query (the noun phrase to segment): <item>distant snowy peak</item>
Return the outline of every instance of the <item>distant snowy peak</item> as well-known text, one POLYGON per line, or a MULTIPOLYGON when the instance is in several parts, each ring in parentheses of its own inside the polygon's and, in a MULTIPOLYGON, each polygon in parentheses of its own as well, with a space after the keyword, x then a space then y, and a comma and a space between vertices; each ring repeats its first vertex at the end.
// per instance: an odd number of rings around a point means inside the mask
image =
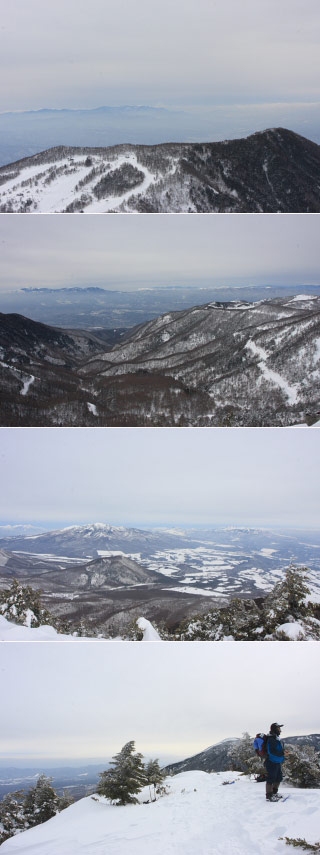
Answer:
POLYGON ((246 138, 215 143, 167 143, 154 146, 123 144, 106 148, 70 147, 61 145, 0 168, 0 212, 76 212, 99 213, 111 211, 151 213, 186 212, 320 212, 320 146, 286 129, 277 128, 254 134, 246 138))
POLYGON ((80 533, 89 536, 103 533, 107 534, 120 531, 122 532, 125 531, 125 527, 118 527, 112 526, 108 524, 98 522, 91 524, 87 525, 69 526, 65 527, 60 530, 62 532, 80 533))
POLYGON ((16 537, 19 536, 36 535, 44 532, 44 528, 37 527, 30 524, 11 524, 13 525, 8 524, 6 525, 0 525, 0 537, 8 537, 12 536, 16 537))
POLYGON ((180 544, 183 533, 167 532, 152 529, 148 530, 119 526, 114 526, 103 523, 93 523, 95 524, 73 526, 47 531, 37 535, 13 537, 0 539, 0 547, 4 550, 40 554, 44 556, 51 555, 79 558, 106 558, 127 553, 139 554, 146 546, 153 549, 161 548, 165 542, 170 547, 180 544))

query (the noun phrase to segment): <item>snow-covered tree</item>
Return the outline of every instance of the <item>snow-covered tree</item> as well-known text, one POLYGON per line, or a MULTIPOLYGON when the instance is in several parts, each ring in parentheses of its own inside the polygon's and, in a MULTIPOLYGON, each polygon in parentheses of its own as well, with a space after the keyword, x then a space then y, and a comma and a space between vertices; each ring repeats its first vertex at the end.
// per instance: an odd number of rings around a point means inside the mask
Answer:
POLYGON ((41 605, 40 592, 35 590, 29 586, 24 586, 16 579, 14 579, 10 588, 0 592, 0 612, 7 620, 30 627, 36 627, 45 624, 52 623, 53 619, 49 612, 41 605))
POLYGON ((29 790, 24 801, 24 813, 30 827, 46 822, 47 820, 56 815, 60 808, 60 800, 58 796, 51 785, 52 783, 52 778, 48 778, 45 774, 41 774, 38 779, 36 785, 29 790))
POLYGON ((0 844, 5 840, 20 832, 28 829, 46 821, 70 805, 73 800, 66 791, 62 797, 58 796, 51 785, 52 779, 43 774, 39 776, 36 786, 30 788, 27 792, 21 791, 6 794, 0 803, 0 844))
POLYGON ((135 753, 135 741, 130 741, 124 745, 119 754, 115 755, 111 763, 112 768, 100 773, 100 781, 97 789, 98 793, 121 805, 138 802, 135 796, 141 791, 146 782, 145 770, 143 764, 143 756, 139 753, 135 753))
POLYGON ((320 788, 320 757, 313 746, 301 745, 292 745, 286 744, 286 761, 284 771, 286 780, 294 786, 301 788, 320 788))
POLYGON ((272 591, 266 598, 264 606, 264 623, 267 632, 273 632, 282 624, 294 621, 299 621, 305 618, 311 610, 307 602, 307 598, 310 593, 307 583, 307 568, 299 568, 289 567, 286 571, 284 581, 277 583, 272 591))
POLYGON ((151 787, 153 787, 153 797, 155 801, 157 789, 160 787, 166 775, 160 768, 159 764, 158 759, 154 759, 149 761, 145 767, 145 784, 149 785, 150 793, 150 798, 152 798, 151 791, 151 787))
POLYGON ((23 797, 24 795, 22 791, 18 791, 6 794, 0 803, 0 844, 15 834, 24 830, 27 826, 24 815, 23 808, 23 797))
POLYGON ((225 607, 212 609, 205 614, 198 615, 183 622, 173 636, 177 640, 223 640, 228 637, 237 640, 280 640, 298 636, 300 631, 304 639, 320 639, 320 623, 315 605, 311 601, 310 591, 307 584, 307 568, 297 568, 291 567, 286 570, 284 579, 275 585, 271 592, 258 603, 253 599, 232 599, 225 607), (284 625, 297 624, 293 636, 288 635, 284 625))
POLYGON ((243 772, 246 774, 260 774, 263 770, 263 760, 256 755, 253 745, 253 739, 248 732, 245 732, 240 740, 232 744, 228 751, 228 756, 232 765, 232 770, 243 772))

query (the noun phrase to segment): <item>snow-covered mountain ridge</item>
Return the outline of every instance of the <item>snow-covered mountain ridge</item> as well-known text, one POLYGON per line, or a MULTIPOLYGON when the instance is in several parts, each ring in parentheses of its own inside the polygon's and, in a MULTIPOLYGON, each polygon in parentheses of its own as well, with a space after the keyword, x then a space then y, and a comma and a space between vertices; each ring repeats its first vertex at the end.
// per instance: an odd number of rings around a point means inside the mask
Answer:
POLYGON ((273 128, 242 139, 211 143, 166 143, 155 146, 137 145, 121 145, 105 148, 98 148, 58 146, 0 168, 0 212, 82 212, 91 213, 112 211, 145 212, 320 212, 320 146, 291 131, 281 128, 273 128))
MULTIPOLYGON (((169 764, 165 768, 168 773, 173 775, 196 770, 200 770, 209 773, 222 771, 231 767, 232 763, 228 753, 233 744, 241 741, 240 738, 229 738, 223 740, 184 760, 169 764)), ((306 745, 314 748, 316 752, 320 754, 320 734, 310 734, 303 736, 291 736, 286 738, 282 738, 285 744, 297 745, 306 745)))
POLYGON ((267 803, 264 796, 264 787, 235 773, 208 774, 200 771, 181 773, 166 780, 168 794, 154 802, 143 804, 150 797, 148 788, 142 791, 139 798, 140 804, 114 807, 101 797, 95 800, 90 797, 80 800, 45 823, 9 839, 2 845, 3 853, 24 853, 28 855, 80 855, 104 855, 108 852, 112 855, 160 855, 165 852, 175 855, 236 855, 263 855, 267 852, 273 855, 285 855, 287 850, 283 837, 304 838, 313 844, 319 839, 320 807, 320 791, 282 788, 283 795, 290 795, 288 800, 277 804, 267 803), (223 786, 224 782, 233 782, 230 786, 223 786))
POLYGON ((20 316, 2 315, 0 326, 0 379, 3 395, 1 424, 31 425, 188 426, 278 426, 317 421, 320 409, 320 297, 301 294, 293 298, 278 298, 251 303, 236 301, 225 303, 213 302, 177 312, 167 313, 130 331, 113 347, 84 331, 59 331, 20 316), (52 398, 52 385, 56 391, 56 398, 52 398))

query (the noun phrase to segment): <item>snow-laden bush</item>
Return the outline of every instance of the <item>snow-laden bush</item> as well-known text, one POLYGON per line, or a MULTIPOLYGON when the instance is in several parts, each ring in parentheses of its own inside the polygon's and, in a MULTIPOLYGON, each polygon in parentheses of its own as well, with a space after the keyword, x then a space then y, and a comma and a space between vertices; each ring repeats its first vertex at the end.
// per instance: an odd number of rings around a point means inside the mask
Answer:
POLYGON ((312 603, 307 581, 308 568, 289 567, 286 571, 284 579, 276 584, 272 590, 265 598, 253 599, 232 599, 228 605, 221 608, 216 608, 183 622, 173 636, 177 640, 223 640, 227 639, 244 640, 273 640, 320 639, 320 622, 316 616, 316 606, 312 603))
POLYGON ((253 739, 248 732, 245 732, 240 740, 232 744, 228 751, 228 755, 233 771, 238 771, 247 774, 260 774, 264 771, 263 760, 256 755, 253 745, 253 739))
POLYGON ((43 774, 38 779, 36 785, 29 790, 24 801, 24 813, 30 827, 45 822, 52 817, 58 812, 60 801, 52 786, 52 778, 49 778, 43 774))
POLYGON ((22 791, 16 791, 5 795, 0 803, 0 845, 7 839, 16 834, 26 829, 28 825, 24 816, 23 807, 23 797, 24 795, 22 791))
POLYGON ((14 579, 10 588, 0 592, 0 613, 8 620, 24 626, 35 627, 46 624, 54 625, 54 620, 52 616, 41 604, 40 591, 36 591, 29 586, 23 586, 18 580, 14 579))
POLYGON ((313 746, 303 745, 291 745, 287 744, 285 752, 286 756, 286 760, 284 772, 286 781, 290 782, 293 786, 301 788, 320 788, 320 757, 313 746))
POLYGON ((20 791, 6 794, 0 803, 0 844, 17 833, 29 829, 46 821, 71 804, 72 800, 66 793, 63 797, 59 797, 52 787, 52 779, 43 774, 39 776, 36 784, 26 792, 20 791))

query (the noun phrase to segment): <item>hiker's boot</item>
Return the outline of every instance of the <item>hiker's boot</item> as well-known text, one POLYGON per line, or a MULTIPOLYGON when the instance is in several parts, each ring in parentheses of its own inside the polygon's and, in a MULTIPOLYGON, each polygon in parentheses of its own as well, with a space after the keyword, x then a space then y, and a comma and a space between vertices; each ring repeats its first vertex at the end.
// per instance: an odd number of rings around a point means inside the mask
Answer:
POLYGON ((278 800, 282 799, 282 794, 281 796, 278 792, 278 785, 273 785, 273 796, 274 794, 276 800, 278 800))
POLYGON ((271 783, 266 782, 266 799, 270 801, 271 799, 272 801, 273 793, 273 787, 271 783))

